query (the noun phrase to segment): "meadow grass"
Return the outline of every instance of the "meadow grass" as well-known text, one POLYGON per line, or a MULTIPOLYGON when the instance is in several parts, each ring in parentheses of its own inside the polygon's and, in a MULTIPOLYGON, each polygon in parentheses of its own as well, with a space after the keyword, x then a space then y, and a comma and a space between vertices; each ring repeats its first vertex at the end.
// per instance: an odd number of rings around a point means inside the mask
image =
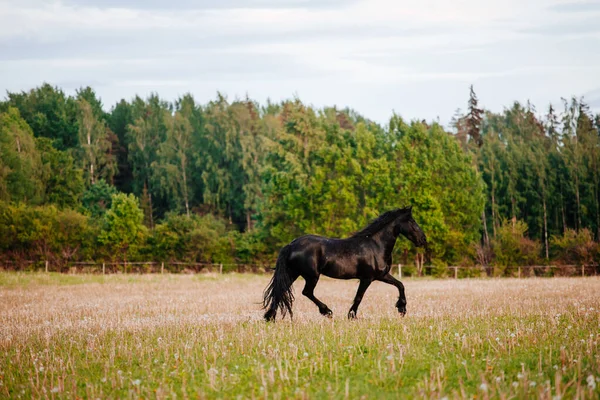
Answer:
POLYGON ((270 277, 254 275, 77 275, 0 273, 0 397, 15 398, 365 398, 598 398, 600 394, 600 278, 428 280, 405 280, 409 312, 404 319, 395 312, 396 288, 375 282, 365 296, 356 321, 347 321, 346 315, 357 287, 357 281, 338 281, 322 278, 314 293, 334 311, 334 319, 323 318, 312 303, 300 295, 303 281, 296 282, 295 319, 263 323, 259 302, 270 277))

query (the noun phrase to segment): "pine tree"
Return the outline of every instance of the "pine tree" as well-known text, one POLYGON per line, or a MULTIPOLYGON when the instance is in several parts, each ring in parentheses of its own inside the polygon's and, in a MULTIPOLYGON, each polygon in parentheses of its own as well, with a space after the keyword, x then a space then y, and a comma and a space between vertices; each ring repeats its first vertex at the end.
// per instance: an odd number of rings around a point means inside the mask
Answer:
POLYGON ((468 112, 465 123, 466 125, 466 131, 468 135, 480 148, 483 144, 483 140, 481 134, 481 129, 483 109, 478 108, 478 100, 475 93, 472 84, 470 87, 470 95, 468 105, 468 112))

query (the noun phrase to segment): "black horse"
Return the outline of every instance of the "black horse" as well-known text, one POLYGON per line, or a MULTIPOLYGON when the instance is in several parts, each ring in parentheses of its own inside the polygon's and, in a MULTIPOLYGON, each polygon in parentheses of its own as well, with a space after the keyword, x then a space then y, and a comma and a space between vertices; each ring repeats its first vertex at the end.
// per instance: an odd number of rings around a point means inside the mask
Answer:
POLYGON ((353 303, 348 314, 348 318, 356 318, 357 310, 365 292, 372 282, 376 280, 396 286, 400 292, 396 307, 401 315, 406 314, 406 300, 403 284, 391 275, 392 252, 399 234, 403 234, 418 247, 427 245, 426 236, 412 217, 412 208, 408 207, 385 212, 363 229, 346 239, 336 239, 312 235, 299 237, 281 249, 276 264, 274 275, 264 293, 263 308, 267 310, 264 317, 268 322, 274 320, 279 307, 284 318, 287 311, 292 317, 292 305, 294 298, 291 285, 300 275, 307 281, 302 293, 317 305, 321 314, 331 317, 332 311, 322 302, 314 296, 314 290, 321 274, 332 278, 343 279, 359 279, 360 283, 353 303))

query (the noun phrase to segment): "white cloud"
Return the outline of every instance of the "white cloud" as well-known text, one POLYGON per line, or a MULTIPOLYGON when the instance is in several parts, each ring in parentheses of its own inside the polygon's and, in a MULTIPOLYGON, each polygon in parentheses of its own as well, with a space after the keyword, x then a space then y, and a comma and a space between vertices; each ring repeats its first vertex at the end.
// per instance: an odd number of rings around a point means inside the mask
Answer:
POLYGON ((464 105, 470 82, 481 88, 480 98, 484 104, 497 109, 517 99, 529 98, 546 103, 561 96, 577 95, 600 87, 600 53, 592 51, 600 45, 600 33, 592 22, 600 10, 586 4, 539 0, 448 1, 438 0, 414 1, 366 0, 351 2, 332 0, 321 2, 294 0, 283 3, 272 0, 211 2, 165 2, 78 0, 49 2, 41 0, 0 1, 0 90, 23 90, 47 81, 70 88, 93 84, 108 105, 121 98, 156 90, 165 97, 190 90, 203 102, 220 90, 234 95, 281 99, 297 94, 306 101, 321 105, 332 103, 356 108, 370 117, 384 119, 393 110, 409 110, 408 117, 449 119, 456 108, 464 105))

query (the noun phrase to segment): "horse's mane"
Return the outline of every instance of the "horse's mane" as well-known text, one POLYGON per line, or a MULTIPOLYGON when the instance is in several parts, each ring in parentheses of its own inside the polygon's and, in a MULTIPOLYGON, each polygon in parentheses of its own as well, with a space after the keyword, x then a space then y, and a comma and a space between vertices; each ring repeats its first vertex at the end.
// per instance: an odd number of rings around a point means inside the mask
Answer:
POLYGON ((375 234, 381 230, 385 227, 390 223, 402 215, 410 212, 410 207, 405 207, 385 212, 375 219, 370 222, 366 227, 359 231, 353 234, 351 237, 362 237, 371 236, 375 234))

